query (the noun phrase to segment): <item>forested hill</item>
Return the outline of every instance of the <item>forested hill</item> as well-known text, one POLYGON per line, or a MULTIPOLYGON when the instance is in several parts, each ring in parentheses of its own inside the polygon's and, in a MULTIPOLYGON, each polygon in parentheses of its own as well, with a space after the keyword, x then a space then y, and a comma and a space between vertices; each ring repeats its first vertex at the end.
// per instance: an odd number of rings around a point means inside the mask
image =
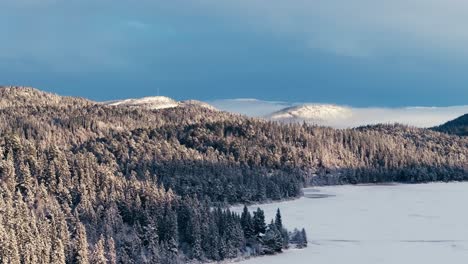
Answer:
POLYGON ((298 197, 303 186, 310 183, 327 184, 382 182, 394 181, 411 183, 433 181, 468 180, 468 139, 427 130, 397 125, 383 125, 343 130, 295 124, 286 125, 217 111, 195 105, 158 110, 120 106, 108 106, 84 99, 56 96, 30 88, 0 88, 0 260, 9 263, 84 263, 92 262, 107 263, 174 263, 191 259, 204 261, 231 258, 247 253, 264 254, 273 248, 266 238, 276 237, 283 231, 276 225, 264 226, 261 212, 239 216, 223 210, 209 210, 214 206, 238 203, 249 203, 298 197))
POLYGON ((440 126, 432 128, 433 130, 449 134, 463 136, 468 136, 468 114, 466 114, 462 116, 446 123, 440 126))

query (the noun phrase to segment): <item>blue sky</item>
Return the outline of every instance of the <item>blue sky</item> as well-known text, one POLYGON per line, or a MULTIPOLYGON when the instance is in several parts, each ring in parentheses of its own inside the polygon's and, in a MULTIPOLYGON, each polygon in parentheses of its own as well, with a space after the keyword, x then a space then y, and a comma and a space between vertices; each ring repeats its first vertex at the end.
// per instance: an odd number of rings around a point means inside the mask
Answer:
POLYGON ((62 94, 82 96, 100 100, 156 95, 158 88, 162 94, 178 99, 212 100, 226 98, 254 98, 295 102, 317 102, 343 104, 355 106, 443 106, 468 104, 468 30, 468 2, 460 0, 297 0, 293 1, 265 0, 78 0, 1 0, 0 8, 0 82, 4 84, 27 85, 62 94))

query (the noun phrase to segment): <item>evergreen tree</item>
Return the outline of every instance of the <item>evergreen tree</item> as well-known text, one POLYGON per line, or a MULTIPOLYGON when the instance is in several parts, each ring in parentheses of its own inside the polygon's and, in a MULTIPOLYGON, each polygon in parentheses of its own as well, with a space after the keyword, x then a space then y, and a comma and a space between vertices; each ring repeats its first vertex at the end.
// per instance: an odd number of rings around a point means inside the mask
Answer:
POLYGON ((258 208, 256 212, 254 212, 253 221, 254 233, 258 238, 261 234, 265 234, 266 230, 266 226, 265 219, 264 211, 259 208, 258 208))
POLYGON ((74 263, 77 264, 89 264, 89 260, 88 245, 87 239, 86 230, 83 224, 79 223, 77 225, 76 232, 77 232, 75 240, 75 254, 74 263))
POLYGON ((307 247, 308 244, 307 237, 305 229, 303 229, 300 231, 296 229, 292 232, 290 242, 296 245, 296 247, 300 248, 304 248, 307 247))
POLYGON ((64 246, 61 239, 59 237, 55 236, 53 239, 52 244, 53 242, 52 249, 52 253, 50 263, 59 264, 64 264, 66 263, 66 259, 64 246))
POLYGON ((101 236, 94 248, 92 255, 92 263, 95 264, 107 264, 107 260, 105 250, 105 242, 103 236, 101 236))
MULTIPOLYGON (((107 255, 108 263, 111 264, 117 264, 117 254, 115 246, 115 242, 113 238, 112 237, 107 239, 107 255)), ((156 263, 158 262, 153 262, 156 263)))
POLYGON ((245 205, 241 216, 241 223, 244 234, 246 239, 249 239, 254 237, 255 236, 254 232, 255 232, 253 224, 252 217, 248 209, 245 205))
POLYGON ((282 218, 281 213, 279 208, 278 207, 277 212, 275 218, 275 223, 278 230, 282 230, 283 228, 282 218))
POLYGON ((303 247, 307 247, 308 243, 308 240, 306 232, 304 228, 301 231, 302 242, 301 246, 303 247))
POLYGON ((272 254, 281 252, 283 247, 283 238, 281 233, 277 228, 276 224, 275 224, 272 219, 270 226, 269 224, 268 229, 263 239, 264 249, 265 253, 268 254, 272 254))

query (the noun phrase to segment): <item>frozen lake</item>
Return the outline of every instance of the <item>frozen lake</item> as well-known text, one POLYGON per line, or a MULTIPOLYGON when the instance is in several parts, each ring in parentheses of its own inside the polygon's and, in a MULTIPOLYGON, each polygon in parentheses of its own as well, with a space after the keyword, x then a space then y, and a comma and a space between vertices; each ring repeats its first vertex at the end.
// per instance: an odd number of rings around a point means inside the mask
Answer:
MULTIPOLYGON (((245 264, 275 263, 302 264, 318 263, 335 264, 351 263, 370 264, 435 263, 466 264, 468 259, 468 183, 434 183, 432 184, 380 186, 344 186, 324 187, 304 190, 305 196, 316 198, 304 197, 298 200, 250 207, 251 210, 260 207, 265 210, 268 223, 274 216, 276 209, 280 207, 285 225, 290 229, 296 227, 305 227, 308 233, 309 247, 304 250, 292 250, 278 256, 258 258, 241 262, 245 264), (322 195, 326 198, 318 198, 322 195)), ((239 212, 243 208, 235 208, 233 210, 239 212)))

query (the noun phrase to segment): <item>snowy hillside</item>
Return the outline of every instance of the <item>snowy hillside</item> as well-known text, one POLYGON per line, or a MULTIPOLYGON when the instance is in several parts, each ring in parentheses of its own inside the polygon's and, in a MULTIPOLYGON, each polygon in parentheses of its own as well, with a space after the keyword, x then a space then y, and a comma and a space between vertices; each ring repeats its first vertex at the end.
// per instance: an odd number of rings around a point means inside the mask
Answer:
POLYGON ((162 96, 156 96, 152 97, 146 97, 138 99, 130 99, 108 102, 104 103, 111 106, 140 107, 153 110, 170 108, 181 107, 193 107, 193 106, 205 108, 212 110, 217 110, 212 106, 203 102, 195 100, 190 100, 179 102, 168 97, 162 96))
POLYGON ((340 106, 323 104, 311 104, 309 105, 303 105, 290 107, 271 114, 269 118, 273 120, 284 121, 300 121, 317 122, 324 123, 331 121, 348 119, 353 115, 352 110, 348 108, 340 106))
POLYGON ((188 107, 195 106, 205 108, 213 111, 217 111, 217 109, 213 106, 207 103, 201 101, 195 100, 188 100, 186 101, 182 101, 180 104, 180 106, 184 107, 188 107))
POLYGON ((162 96, 156 96, 154 97, 146 97, 138 99, 127 99, 125 100, 115 101, 107 103, 108 105, 113 106, 124 106, 139 107, 143 107, 149 109, 160 109, 178 107, 179 105, 180 104, 176 101, 170 98, 162 96))

